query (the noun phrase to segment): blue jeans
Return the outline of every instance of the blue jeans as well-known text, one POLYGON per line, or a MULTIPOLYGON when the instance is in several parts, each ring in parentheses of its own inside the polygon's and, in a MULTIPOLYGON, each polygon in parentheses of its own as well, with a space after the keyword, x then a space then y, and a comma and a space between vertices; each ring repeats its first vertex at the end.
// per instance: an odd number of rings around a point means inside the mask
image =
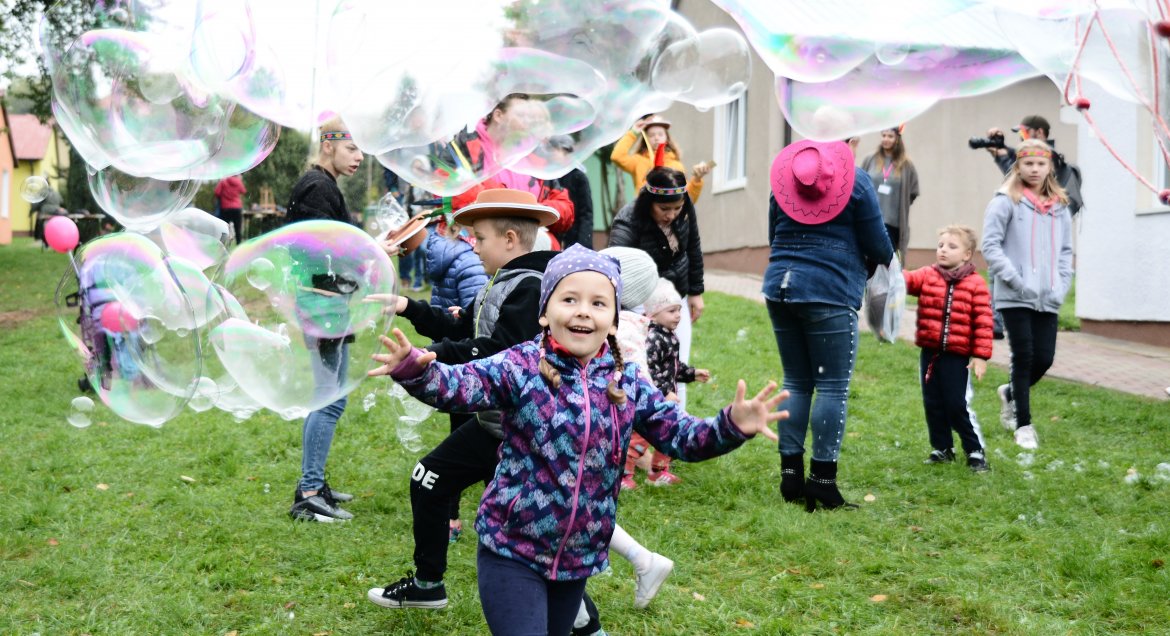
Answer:
POLYGON ((837 462, 845 429, 848 390, 855 362, 858 336, 858 315, 852 308, 820 303, 790 303, 767 300, 767 306, 779 347, 783 371, 783 388, 790 392, 790 397, 781 407, 789 411, 789 418, 779 423, 779 450, 782 455, 804 454, 804 442, 810 423, 812 430, 812 460, 837 462))
POLYGON ((415 250, 404 256, 399 256, 399 278, 403 281, 411 281, 411 284, 416 287, 422 287, 425 281, 425 260, 426 256, 425 243, 415 250))
POLYGON ((512 636, 562 636, 570 633, 584 594, 587 580, 548 581, 522 563, 498 555, 479 545, 477 551, 477 576, 482 610, 492 634, 506 634, 512 636))
MULTIPOLYGON (((302 476, 298 485, 300 492, 319 490, 324 486, 324 471, 337 423, 344 412, 348 399, 344 395, 331 403, 309 414, 303 424, 302 476)), ((339 339, 321 339, 306 335, 305 340, 310 352, 315 384, 316 397, 331 395, 345 382, 348 365, 348 344, 339 339)))

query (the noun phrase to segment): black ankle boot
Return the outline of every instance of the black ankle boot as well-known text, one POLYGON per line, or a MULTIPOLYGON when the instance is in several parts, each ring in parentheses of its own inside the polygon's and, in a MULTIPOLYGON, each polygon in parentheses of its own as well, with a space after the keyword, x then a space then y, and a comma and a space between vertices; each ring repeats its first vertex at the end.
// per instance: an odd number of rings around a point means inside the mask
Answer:
POLYGON ((780 492, 785 502, 797 502, 803 499, 805 485, 804 474, 803 453, 793 455, 781 455, 781 461, 782 473, 780 487, 780 492))
POLYGON ((804 495, 807 512, 815 511, 818 500, 825 509, 857 509, 857 505, 845 501, 836 484, 837 463, 814 460, 810 460, 810 471, 808 480, 804 483, 804 495))

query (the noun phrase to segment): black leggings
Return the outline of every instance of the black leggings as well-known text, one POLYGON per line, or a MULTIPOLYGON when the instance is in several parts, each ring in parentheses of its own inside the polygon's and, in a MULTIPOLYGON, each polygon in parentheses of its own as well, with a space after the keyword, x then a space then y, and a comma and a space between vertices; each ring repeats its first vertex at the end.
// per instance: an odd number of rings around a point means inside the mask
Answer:
POLYGON ((493 477, 498 460, 499 440, 488 432, 474 420, 473 416, 457 416, 465 419, 465 424, 459 426, 442 442, 418 463, 412 473, 410 488, 413 519, 414 559, 417 577, 424 581, 437 582, 443 580, 447 565, 449 525, 452 498, 458 498, 464 490, 478 482, 487 482, 493 477))
POLYGON ((237 244, 241 243, 246 239, 241 235, 242 229, 241 225, 242 219, 242 208, 221 208, 220 213, 220 218, 226 222, 230 223, 233 227, 235 238, 237 244))
POLYGON ((1058 329, 1058 313, 1040 312, 1025 308, 1005 308, 1001 310, 1011 352, 1011 383, 1008 398, 1014 400, 1018 427, 1030 426, 1032 422, 1030 407, 1030 388, 1042 378, 1053 363, 1058 329))
POLYGON ((477 578, 482 610, 492 635, 527 636, 569 636, 573 624, 584 595, 587 579, 552 581, 543 578, 523 563, 497 555, 480 545, 477 554, 477 578))

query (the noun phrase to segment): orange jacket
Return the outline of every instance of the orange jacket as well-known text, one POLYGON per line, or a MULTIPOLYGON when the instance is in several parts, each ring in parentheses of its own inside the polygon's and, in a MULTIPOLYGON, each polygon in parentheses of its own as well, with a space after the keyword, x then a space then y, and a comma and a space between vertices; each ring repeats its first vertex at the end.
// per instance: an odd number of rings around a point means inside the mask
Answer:
MULTIPOLYGON (((635 188, 640 190, 645 182, 646 176, 654 166, 653 157, 647 154, 630 154, 631 149, 638 138, 633 131, 628 131, 616 143, 610 157, 611 161, 627 172, 633 177, 635 188)), ((687 176, 688 193, 693 203, 697 203, 703 187, 703 179, 693 179, 673 151, 666 149, 664 166, 678 170, 687 176)))

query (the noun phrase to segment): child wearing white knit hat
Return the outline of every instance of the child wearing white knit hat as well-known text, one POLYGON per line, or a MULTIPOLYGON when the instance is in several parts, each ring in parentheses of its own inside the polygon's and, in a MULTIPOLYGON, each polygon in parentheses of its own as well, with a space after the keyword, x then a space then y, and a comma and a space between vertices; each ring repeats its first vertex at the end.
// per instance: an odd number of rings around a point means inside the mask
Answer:
MULTIPOLYGON (((682 318, 682 299, 672 283, 665 279, 660 279, 657 285, 645 302, 644 313, 651 321, 648 328, 646 349, 648 370, 653 381, 659 389, 668 399, 677 401, 677 382, 706 382, 710 380, 710 370, 691 367, 679 359, 679 340, 675 332, 682 318)), ((675 484, 681 480, 678 476, 670 472, 670 457, 655 453, 648 478, 652 484, 661 486, 675 484)))

